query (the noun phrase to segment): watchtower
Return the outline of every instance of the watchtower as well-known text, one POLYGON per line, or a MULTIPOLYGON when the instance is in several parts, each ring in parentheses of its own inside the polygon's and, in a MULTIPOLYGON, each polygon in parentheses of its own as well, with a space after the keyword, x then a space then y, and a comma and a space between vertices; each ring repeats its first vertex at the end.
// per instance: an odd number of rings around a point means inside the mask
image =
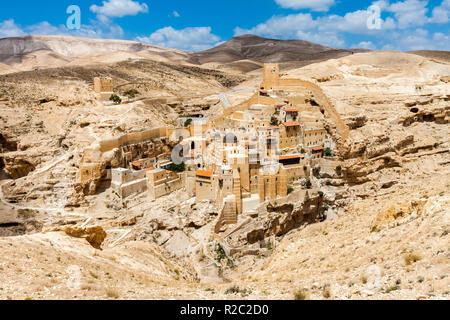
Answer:
POLYGON ((264 66, 263 76, 264 76, 262 87, 266 90, 271 90, 274 88, 279 86, 280 75, 279 70, 279 65, 275 63, 265 63, 264 66))

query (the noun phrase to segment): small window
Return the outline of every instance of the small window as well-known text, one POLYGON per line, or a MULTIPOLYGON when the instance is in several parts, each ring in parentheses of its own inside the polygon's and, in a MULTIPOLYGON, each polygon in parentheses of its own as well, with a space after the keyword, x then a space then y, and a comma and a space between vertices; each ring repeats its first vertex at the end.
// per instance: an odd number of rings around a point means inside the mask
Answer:
POLYGON ((200 183, 200 187, 204 186, 203 185, 203 183, 200 183))

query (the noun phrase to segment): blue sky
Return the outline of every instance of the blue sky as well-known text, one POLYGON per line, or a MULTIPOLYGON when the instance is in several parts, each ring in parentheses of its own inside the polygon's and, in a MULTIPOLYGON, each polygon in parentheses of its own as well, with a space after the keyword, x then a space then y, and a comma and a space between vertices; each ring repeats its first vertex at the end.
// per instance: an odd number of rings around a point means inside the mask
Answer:
POLYGON ((133 40, 174 48, 191 51, 203 50, 212 47, 237 35, 250 33, 266 37, 282 39, 301 39, 333 47, 344 48, 362 47, 370 49, 403 51, 425 49, 450 50, 450 0, 299 0, 164 0, 67 0, 49 1, 22 0, 20 1, 3 1, 0 13, 0 38, 30 34, 61 35, 68 35, 99 38, 111 38, 133 40), (65 24, 69 15, 65 11, 69 5, 78 5, 81 10, 81 28, 77 30, 69 30, 65 24))

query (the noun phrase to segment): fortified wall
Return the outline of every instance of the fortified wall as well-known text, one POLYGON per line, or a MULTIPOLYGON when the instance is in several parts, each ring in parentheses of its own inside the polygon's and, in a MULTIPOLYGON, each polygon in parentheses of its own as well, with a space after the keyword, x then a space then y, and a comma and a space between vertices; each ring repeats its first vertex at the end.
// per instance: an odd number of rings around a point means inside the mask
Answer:
POLYGON ((116 138, 106 139, 108 140, 103 140, 99 142, 100 149, 99 151, 103 153, 107 152, 124 145, 138 143, 147 140, 168 137, 168 128, 157 128, 141 132, 125 134, 116 138))
POLYGON ((323 108, 325 112, 325 116, 329 117, 336 125, 337 131, 341 138, 342 142, 344 142, 348 139, 349 133, 349 129, 342 120, 329 99, 320 87, 313 82, 297 79, 284 79, 280 78, 279 69, 278 64, 264 64, 264 80, 260 86, 267 90, 284 90, 289 91, 296 87, 301 87, 309 89, 314 93, 315 97, 323 108))

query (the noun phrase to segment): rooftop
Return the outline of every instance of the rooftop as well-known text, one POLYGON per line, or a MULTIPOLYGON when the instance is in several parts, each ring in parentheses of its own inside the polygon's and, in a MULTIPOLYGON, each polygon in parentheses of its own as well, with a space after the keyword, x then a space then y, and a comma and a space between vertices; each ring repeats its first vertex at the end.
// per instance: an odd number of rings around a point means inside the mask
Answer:
POLYGON ((197 170, 196 173, 197 176, 206 177, 210 178, 213 174, 213 171, 207 171, 201 170, 197 170))
POLYGON ((299 154, 294 154, 296 155, 287 155, 281 156, 280 155, 279 160, 284 160, 295 159, 303 157, 299 154))
POLYGON ((288 122, 284 123, 284 126, 288 127, 299 126, 300 126, 300 123, 297 121, 293 121, 295 122, 288 122))

